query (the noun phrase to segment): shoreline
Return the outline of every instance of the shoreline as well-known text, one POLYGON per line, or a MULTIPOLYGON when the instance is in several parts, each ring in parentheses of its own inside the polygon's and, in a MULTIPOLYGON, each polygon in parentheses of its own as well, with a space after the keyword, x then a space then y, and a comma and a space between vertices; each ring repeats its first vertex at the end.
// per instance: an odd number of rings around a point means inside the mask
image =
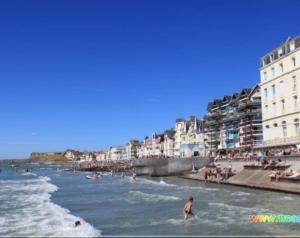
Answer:
MULTIPOLYGON (((277 183, 273 181, 272 183, 269 176, 272 170, 252 169, 245 169, 244 166, 250 162, 240 161, 217 161, 216 164, 218 164, 222 167, 226 167, 231 164, 236 174, 226 180, 221 181, 213 180, 208 180, 207 184, 211 183, 223 185, 228 185, 240 187, 285 193, 294 194, 300 195, 300 181, 295 183, 281 181, 277 183)), ((121 163, 120 161, 115 161, 108 163, 96 163, 92 165, 88 163, 84 163, 81 167, 76 167, 75 170, 79 172, 89 171, 93 172, 100 171, 108 172, 112 170, 116 172, 128 172, 132 171, 132 167, 129 161, 121 163)), ((72 162, 52 161, 45 161, 33 162, 25 159, 23 160, 1 160, 0 164, 6 163, 17 164, 38 164, 63 165, 72 167, 72 162)), ((175 176, 179 178, 192 180, 197 181, 204 183, 205 182, 204 178, 202 174, 206 167, 203 167, 198 170, 198 173, 183 173, 180 175, 175 176)), ((287 170, 292 169, 297 172, 300 168, 300 161, 294 160, 296 161, 289 161, 291 167, 287 170)), ((165 177, 163 176, 157 176, 160 177, 165 177)))

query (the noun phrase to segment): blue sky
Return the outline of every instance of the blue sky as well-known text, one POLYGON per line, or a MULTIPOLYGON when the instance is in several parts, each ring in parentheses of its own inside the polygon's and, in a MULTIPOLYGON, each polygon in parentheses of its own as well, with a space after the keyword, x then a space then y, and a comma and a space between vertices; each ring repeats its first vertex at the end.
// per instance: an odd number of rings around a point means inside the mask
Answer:
POLYGON ((164 0, 139 0, 57 1, 16 1, 0 1, 0 83, 1 87, 0 102, 0 158, 20 158, 27 157, 31 151, 60 151, 69 148, 84 150, 100 150, 112 145, 121 145, 133 138, 141 139, 155 131, 162 132, 166 129, 174 126, 176 118, 194 115, 201 117, 205 114, 208 101, 239 90, 244 87, 251 87, 259 82, 259 58, 288 37, 300 34, 299 26, 300 18, 300 1, 224 0, 190 1, 164 0))

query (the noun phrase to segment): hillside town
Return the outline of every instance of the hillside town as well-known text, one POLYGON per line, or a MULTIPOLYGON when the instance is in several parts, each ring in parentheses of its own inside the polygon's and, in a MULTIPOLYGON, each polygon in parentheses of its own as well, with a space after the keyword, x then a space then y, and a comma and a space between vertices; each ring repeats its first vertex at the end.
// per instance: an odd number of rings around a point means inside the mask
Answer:
POLYGON ((246 159, 254 156, 258 152, 270 155, 299 155, 300 141, 300 109, 299 105, 300 89, 299 81, 300 73, 300 36, 289 38, 260 59, 260 82, 250 88, 244 88, 229 95, 224 95, 207 103, 207 114, 201 119, 193 115, 188 118, 177 118, 172 127, 162 132, 154 132, 142 140, 132 139, 126 145, 114 146, 102 151, 88 151, 82 152, 70 149, 65 151, 64 156, 70 160, 89 161, 118 160, 132 160, 144 158, 152 159, 169 158, 212 157, 242 158, 246 159))

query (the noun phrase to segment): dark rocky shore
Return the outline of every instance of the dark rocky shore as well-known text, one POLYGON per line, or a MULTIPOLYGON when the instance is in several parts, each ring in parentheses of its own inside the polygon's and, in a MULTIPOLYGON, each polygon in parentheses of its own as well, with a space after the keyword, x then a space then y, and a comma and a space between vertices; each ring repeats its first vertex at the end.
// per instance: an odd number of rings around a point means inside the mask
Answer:
POLYGON ((76 166, 75 167, 76 170, 83 171, 91 171, 108 172, 112 171, 117 172, 127 172, 132 171, 132 165, 130 161, 99 161, 95 162, 83 162, 76 166))

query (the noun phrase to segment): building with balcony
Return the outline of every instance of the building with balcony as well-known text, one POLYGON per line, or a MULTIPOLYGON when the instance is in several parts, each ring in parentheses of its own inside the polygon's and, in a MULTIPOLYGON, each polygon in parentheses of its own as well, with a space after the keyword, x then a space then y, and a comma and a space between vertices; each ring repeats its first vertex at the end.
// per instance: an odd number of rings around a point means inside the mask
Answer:
POLYGON ((108 149, 107 159, 116 160, 124 160, 128 159, 127 154, 127 150, 125 146, 113 146, 115 147, 110 147, 109 151, 108 149))
POLYGON ((147 137, 146 136, 140 148, 138 151, 138 157, 141 158, 156 158, 163 157, 164 153, 164 134, 161 134, 153 133, 151 138, 147 137))
POLYGON ((300 126, 299 122, 300 118, 300 107, 299 103, 300 93, 300 36, 293 38, 289 38, 274 49, 261 58, 260 67, 260 76, 261 80, 260 85, 262 92, 262 109, 263 125, 264 147, 273 147, 285 145, 295 145, 300 144, 300 126))
POLYGON ((204 119, 204 135, 205 147, 208 155, 214 156, 220 152, 225 154, 229 151, 249 151, 255 146, 262 144, 261 109, 260 87, 256 85, 253 89, 247 88, 243 89, 239 92, 232 95, 226 95, 221 99, 216 99, 209 103, 207 108, 208 112, 204 119))

